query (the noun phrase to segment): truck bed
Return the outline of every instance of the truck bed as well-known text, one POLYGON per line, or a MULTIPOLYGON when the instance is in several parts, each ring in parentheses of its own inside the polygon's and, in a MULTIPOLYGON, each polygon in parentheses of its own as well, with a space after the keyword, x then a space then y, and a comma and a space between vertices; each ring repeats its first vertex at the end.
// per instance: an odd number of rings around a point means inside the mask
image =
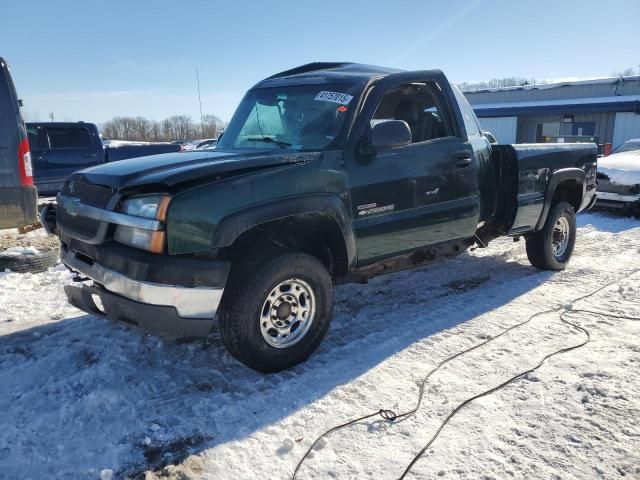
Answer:
POLYGON ((501 224, 502 230, 511 235, 518 235, 535 229, 544 215, 546 193, 553 177, 555 181, 562 181, 565 171, 567 176, 584 178, 584 193, 581 189, 582 202, 573 206, 577 213, 591 204, 595 194, 595 181, 597 162, 597 146, 591 143, 553 144, 532 144, 495 145, 492 151, 492 161, 496 173, 495 218, 501 224))

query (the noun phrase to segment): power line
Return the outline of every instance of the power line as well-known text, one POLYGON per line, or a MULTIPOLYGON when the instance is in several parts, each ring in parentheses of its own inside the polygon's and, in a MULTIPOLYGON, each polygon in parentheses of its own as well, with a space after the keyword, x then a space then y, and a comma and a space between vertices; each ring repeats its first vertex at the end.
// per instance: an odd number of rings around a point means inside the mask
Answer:
POLYGON ((408 411, 400 413, 385 409, 375 411, 331 428, 317 437, 297 464, 291 479, 295 480, 303 464, 320 440, 332 433, 368 419, 377 416, 390 423, 398 419, 411 417, 418 411, 424 399, 426 383, 432 375, 448 363, 461 356, 479 348, 505 335, 509 332, 527 324, 537 317, 551 313, 559 313, 559 318, 562 323, 583 334, 585 338, 581 342, 552 352, 546 355, 534 366, 518 373, 499 384, 472 397, 468 398, 453 409, 440 425, 428 442, 413 458, 400 476, 399 480, 406 478, 412 468, 422 457, 437 438, 450 420, 463 408, 474 401, 497 391, 541 367, 551 357, 577 349, 587 344, 590 340, 590 332, 585 328, 566 319, 565 315, 572 313, 582 313, 606 316, 612 318, 640 321, 640 317, 614 314, 606 312, 572 308, 574 304, 582 300, 592 297, 607 288, 640 272, 640 270, 633 270, 622 277, 603 285, 591 292, 574 299, 569 305, 560 306, 536 313, 530 316, 525 320, 511 326, 494 336, 484 341, 452 355, 444 359, 423 378, 419 385, 419 391, 416 406, 408 411))

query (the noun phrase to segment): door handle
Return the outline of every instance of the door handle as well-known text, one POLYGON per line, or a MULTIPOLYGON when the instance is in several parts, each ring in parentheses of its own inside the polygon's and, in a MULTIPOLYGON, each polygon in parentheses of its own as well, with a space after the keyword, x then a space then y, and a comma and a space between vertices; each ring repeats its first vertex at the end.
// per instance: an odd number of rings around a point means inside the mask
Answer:
POLYGON ((472 161, 471 157, 467 156, 461 156, 463 157, 458 157, 454 159, 454 164, 456 168, 467 168, 471 166, 472 165, 472 161))

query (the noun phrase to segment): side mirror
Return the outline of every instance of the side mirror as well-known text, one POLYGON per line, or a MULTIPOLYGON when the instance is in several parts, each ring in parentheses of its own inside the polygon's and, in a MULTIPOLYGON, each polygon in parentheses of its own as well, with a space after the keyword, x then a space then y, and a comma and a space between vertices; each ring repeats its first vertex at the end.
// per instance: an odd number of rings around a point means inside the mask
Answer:
POLYGON ((492 133, 492 132, 484 130, 483 132, 482 130, 482 134, 490 143, 491 144, 496 144, 498 143, 496 138, 495 137, 492 133))
POLYGON ((410 144, 412 141, 412 134, 410 128, 406 122, 401 120, 389 120, 374 125, 371 137, 371 146, 376 150, 387 148, 403 146, 410 144))

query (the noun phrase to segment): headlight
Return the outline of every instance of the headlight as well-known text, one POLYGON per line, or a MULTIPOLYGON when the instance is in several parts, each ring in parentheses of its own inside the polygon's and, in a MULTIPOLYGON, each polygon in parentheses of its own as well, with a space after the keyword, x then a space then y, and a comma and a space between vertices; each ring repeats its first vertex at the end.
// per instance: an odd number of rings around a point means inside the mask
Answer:
MULTIPOLYGON (((128 199, 123 202, 120 209, 121 213, 138 217, 153 219, 160 221, 165 221, 168 208, 171 199, 170 195, 160 194, 133 197, 128 199)), ((121 225, 118 225, 114 235, 114 240, 123 244, 142 249, 155 253, 161 253, 164 251, 165 239, 165 232, 149 230, 121 225)))
POLYGON ((114 240, 123 244, 142 249, 155 253, 161 253, 164 251, 165 235, 165 231, 154 231, 120 225, 115 230, 114 240))
POLYGON ((165 221, 167 210, 171 199, 170 195, 158 194, 151 195, 137 196, 126 200, 122 203, 121 212, 129 215, 165 221))

